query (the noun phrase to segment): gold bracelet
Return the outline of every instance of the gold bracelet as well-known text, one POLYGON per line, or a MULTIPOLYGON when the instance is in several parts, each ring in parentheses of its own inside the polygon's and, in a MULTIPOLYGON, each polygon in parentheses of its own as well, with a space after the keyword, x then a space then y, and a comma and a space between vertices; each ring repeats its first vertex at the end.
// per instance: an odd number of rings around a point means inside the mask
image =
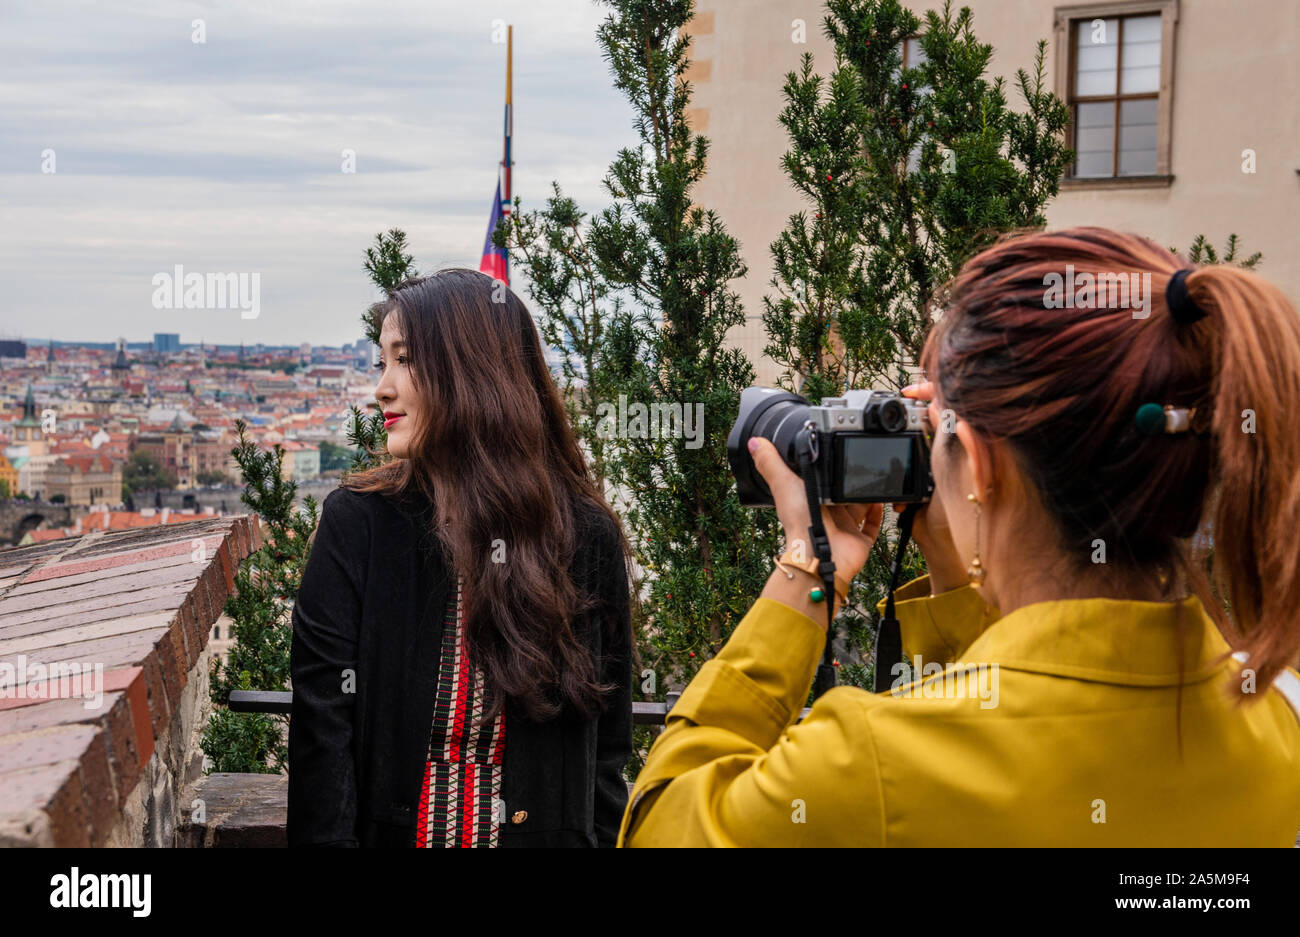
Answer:
MULTIPOLYGON (((795 557, 793 551, 788 550, 775 560, 776 565, 784 571, 788 579, 794 579, 793 574, 785 567, 789 566, 807 573, 820 582, 821 578, 818 571, 820 562, 815 558, 806 559, 801 563, 795 557)), ((848 592, 851 584, 837 574, 834 578, 836 596, 842 604, 847 604, 848 592)))

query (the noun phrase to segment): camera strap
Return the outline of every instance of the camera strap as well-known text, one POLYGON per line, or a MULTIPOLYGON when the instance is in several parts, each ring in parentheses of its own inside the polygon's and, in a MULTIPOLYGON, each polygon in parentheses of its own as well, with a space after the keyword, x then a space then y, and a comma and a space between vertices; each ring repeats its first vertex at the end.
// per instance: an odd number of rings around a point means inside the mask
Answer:
POLYGON ((905 507, 898 519, 899 538, 886 599, 885 611, 878 628, 875 655, 874 691, 880 693, 890 688, 893 664, 899 662, 902 656, 901 628, 895 612, 894 592, 898 588, 905 551, 910 539, 913 520, 918 506, 912 502, 905 507))
POLYGON ((836 677, 833 661, 835 631, 833 626, 835 593, 834 584, 835 565, 832 559, 830 542, 822 518, 818 481, 814 464, 817 457, 812 426, 805 426, 796 436, 796 447, 800 473, 804 483, 811 521, 809 531, 813 550, 819 561, 818 573, 823 582, 827 614, 827 634, 822 660, 817 669, 813 687, 814 698, 819 697, 836 685, 836 677))

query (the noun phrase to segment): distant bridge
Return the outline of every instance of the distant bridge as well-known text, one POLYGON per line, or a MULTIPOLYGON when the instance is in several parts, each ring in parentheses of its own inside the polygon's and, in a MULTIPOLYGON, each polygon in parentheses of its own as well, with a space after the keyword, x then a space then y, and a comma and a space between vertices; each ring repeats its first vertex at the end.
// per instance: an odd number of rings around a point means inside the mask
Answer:
POLYGON ((0 500, 0 546, 17 545, 29 530, 45 529, 74 526, 78 518, 86 516, 89 509, 85 506, 16 499, 0 500))
MULTIPOLYGON (((0 500, 0 546, 17 545, 28 530, 75 526, 77 519, 90 513, 89 506, 13 499, 0 500)), ((142 491, 135 493, 135 510, 154 508, 159 505, 176 511, 193 508, 200 513, 207 507, 226 514, 248 514, 249 508, 240 500, 244 486, 227 486, 213 489, 142 491)), ((296 502, 299 507, 304 496, 310 493, 320 503, 338 484, 337 477, 299 481, 296 502)), ((114 504, 113 509, 122 509, 114 504)))

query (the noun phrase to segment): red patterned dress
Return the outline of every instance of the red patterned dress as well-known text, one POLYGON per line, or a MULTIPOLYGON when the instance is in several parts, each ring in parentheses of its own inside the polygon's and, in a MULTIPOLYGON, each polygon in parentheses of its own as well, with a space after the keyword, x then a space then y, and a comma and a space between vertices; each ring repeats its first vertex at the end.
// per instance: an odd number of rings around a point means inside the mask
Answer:
POLYGON ((463 626, 462 581, 458 577, 457 586, 448 604, 443 631, 433 724, 418 809, 415 846, 425 848, 448 847, 496 847, 503 809, 500 796, 505 733, 504 710, 490 723, 483 718, 484 680, 481 671, 470 668, 464 645, 463 626))

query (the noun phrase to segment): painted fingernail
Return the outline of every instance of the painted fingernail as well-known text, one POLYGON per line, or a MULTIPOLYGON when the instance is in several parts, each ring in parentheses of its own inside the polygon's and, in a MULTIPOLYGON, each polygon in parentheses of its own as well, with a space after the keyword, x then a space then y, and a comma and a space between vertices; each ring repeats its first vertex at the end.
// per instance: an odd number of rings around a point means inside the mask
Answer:
POLYGON ((748 451, 752 454, 756 452, 759 446, 759 440, 756 438, 751 438, 748 442, 748 451))

